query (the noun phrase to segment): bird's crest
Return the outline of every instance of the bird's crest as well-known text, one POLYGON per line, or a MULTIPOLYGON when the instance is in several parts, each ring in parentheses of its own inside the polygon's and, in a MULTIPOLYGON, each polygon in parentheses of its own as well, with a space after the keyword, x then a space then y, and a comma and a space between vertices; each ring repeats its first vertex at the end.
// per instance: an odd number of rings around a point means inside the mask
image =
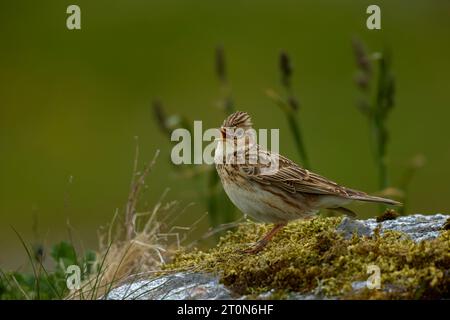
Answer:
POLYGON ((251 118, 248 113, 240 111, 238 111, 228 116, 228 117, 223 123, 222 127, 231 127, 242 128, 245 130, 249 129, 252 127, 252 123, 251 118))

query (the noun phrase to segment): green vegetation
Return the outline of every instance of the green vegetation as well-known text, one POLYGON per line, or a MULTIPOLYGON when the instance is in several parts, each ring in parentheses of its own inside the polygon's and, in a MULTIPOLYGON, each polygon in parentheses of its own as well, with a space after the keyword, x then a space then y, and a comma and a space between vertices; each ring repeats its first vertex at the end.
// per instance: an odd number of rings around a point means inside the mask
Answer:
MULTIPOLYGON (((395 78, 392 69, 392 60, 390 51, 386 50, 369 54, 363 43, 359 40, 355 38, 352 43, 356 63, 358 71, 355 77, 355 82, 360 92, 359 98, 357 101, 357 106, 360 111, 367 119, 369 124, 371 139, 371 146, 378 173, 378 184, 379 192, 387 196, 402 198, 403 206, 400 211, 403 215, 407 209, 408 193, 410 184, 418 169, 424 166, 425 160, 423 155, 419 154, 414 157, 407 166, 402 178, 398 184, 398 188, 393 187, 388 170, 388 145, 390 136, 387 124, 389 115, 392 111, 395 105, 395 78)), ((384 212, 385 206, 380 204, 380 210, 384 212)))
POLYGON ((448 273, 450 266, 450 232, 442 231, 440 236, 434 240, 416 243, 398 232, 388 231, 381 236, 377 230, 372 238, 354 236, 348 241, 334 231, 342 218, 317 218, 312 220, 291 223, 270 242, 265 250, 256 255, 244 255, 237 250, 245 248, 270 229, 270 226, 248 222, 242 225, 234 232, 228 232, 216 247, 206 251, 179 252, 172 263, 165 267, 166 271, 181 270, 218 273, 223 283, 239 294, 255 295, 275 288, 274 297, 283 297, 292 292, 307 293, 313 292, 329 297, 338 296, 345 299, 359 298, 370 299, 416 299, 449 298, 450 280, 448 273), (352 291, 352 283, 356 281, 367 281, 367 266, 372 264, 380 266, 382 290, 364 290, 352 291))
POLYGON ((113 288, 124 281, 134 281, 139 276, 143 276, 160 270, 163 265, 183 243, 186 238, 186 233, 195 229, 195 224, 188 228, 174 228, 173 222, 179 214, 183 212, 176 201, 163 203, 166 191, 152 209, 141 211, 139 207, 142 194, 146 187, 146 179, 155 164, 159 151, 154 156, 140 171, 138 167, 139 149, 136 145, 136 151, 131 186, 123 214, 116 213, 108 226, 99 230, 99 246, 95 251, 89 250, 82 254, 78 254, 73 244, 64 241, 53 246, 50 251, 50 261, 46 261, 45 248, 41 246, 29 246, 17 231, 16 234, 22 244, 28 259, 28 263, 21 271, 7 272, 1 271, 0 284, 0 299, 97 299, 103 297, 113 288), (74 274, 68 267, 80 267, 79 287, 68 288, 67 281, 74 284, 69 277, 74 274))
POLYGON ((0 300, 9 299, 61 299, 70 294, 66 284, 66 271, 68 266, 73 265, 77 265, 82 266, 80 275, 83 282, 97 271, 94 266, 96 259, 96 253, 92 251, 88 251, 82 256, 77 255, 75 248, 69 243, 62 241, 51 248, 50 255, 51 263, 54 267, 51 272, 46 269, 43 264, 44 256, 42 249, 38 248, 34 252, 24 243, 26 251, 29 255, 29 261, 33 271, 32 273, 15 271, 13 272, 1 272, 0 277, 0 300))

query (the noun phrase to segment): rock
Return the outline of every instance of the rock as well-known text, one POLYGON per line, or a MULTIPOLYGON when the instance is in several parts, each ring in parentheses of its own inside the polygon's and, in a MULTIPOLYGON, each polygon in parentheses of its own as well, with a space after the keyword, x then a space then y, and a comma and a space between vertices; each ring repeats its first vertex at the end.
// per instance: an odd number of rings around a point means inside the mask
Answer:
MULTIPOLYGON (((253 299, 262 300, 271 299, 273 290, 261 294, 255 297, 243 296, 239 297, 232 294, 224 285, 219 283, 219 277, 213 275, 200 273, 186 272, 179 272, 177 273, 162 276, 149 280, 142 280, 122 285, 110 291, 106 296, 100 299, 113 300, 221 300, 240 299, 238 300, 253 299)), ((292 293, 286 298, 289 300, 307 300, 330 299, 314 294, 306 294, 292 293)))
MULTIPOLYGON (((216 275, 190 272, 178 272, 147 280, 142 280, 122 285, 112 290, 106 295, 105 299, 112 300, 124 299, 128 300, 141 299, 163 300, 210 299, 216 300, 225 299, 271 299, 274 290, 270 290, 257 296, 238 296, 234 294, 220 282, 220 277, 216 275)), ((438 236, 449 216, 441 214, 431 215, 417 215, 403 216, 393 220, 378 222, 374 219, 362 220, 355 220, 345 217, 335 230, 348 239, 355 234, 368 237, 373 235, 375 228, 379 227, 381 233, 390 230, 402 232, 416 242, 433 239, 438 236)), ((339 299, 339 297, 326 297, 321 293, 320 284, 318 287, 309 294, 291 293, 285 298, 295 300, 339 299)), ((354 293, 364 290, 366 286, 366 281, 355 281, 351 283, 354 293)), ((390 292, 400 292, 404 289, 390 284, 384 284, 383 291, 390 292)))
POLYGON ((212 300, 231 299, 231 294, 229 290, 219 283, 219 278, 212 275, 188 272, 179 272, 172 274, 162 276, 149 280, 142 280, 135 282, 122 285, 110 291, 105 298, 108 300, 212 300))
POLYGON ((387 220, 382 222, 378 222, 374 219, 362 220, 353 220, 346 217, 343 220, 337 227, 337 231, 344 235, 346 239, 350 238, 355 233, 359 236, 371 236, 376 227, 380 227, 381 234, 386 230, 391 230, 403 232, 413 240, 417 242, 436 238, 448 218, 448 215, 439 214, 433 215, 427 215, 415 214, 417 215, 403 216, 393 220, 387 220))
POLYGON ((340 233, 347 239, 352 238, 353 234, 357 234, 359 236, 370 236, 373 231, 370 227, 365 224, 364 221, 351 219, 347 217, 345 217, 336 229, 338 233, 340 233))

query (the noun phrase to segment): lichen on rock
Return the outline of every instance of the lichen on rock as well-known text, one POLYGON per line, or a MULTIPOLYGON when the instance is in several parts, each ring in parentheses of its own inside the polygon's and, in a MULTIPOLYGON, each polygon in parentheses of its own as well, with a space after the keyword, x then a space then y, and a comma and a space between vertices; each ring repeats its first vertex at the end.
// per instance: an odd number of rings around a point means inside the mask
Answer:
POLYGON ((343 219, 339 217, 329 218, 320 217, 312 220, 292 222, 273 238, 264 250, 255 255, 243 254, 238 251, 244 249, 259 239, 272 226, 253 223, 249 221, 243 224, 234 232, 229 232, 222 238, 217 246, 207 251, 194 250, 189 252, 183 251, 178 253, 172 263, 165 266, 165 272, 185 271, 219 274, 222 283, 234 293, 250 297, 269 292, 272 298, 281 298, 294 294, 313 294, 324 297, 382 299, 413 299, 450 298, 450 230, 441 230, 437 238, 424 241, 417 241, 398 231, 374 229, 367 235, 346 237, 335 230, 343 219), (379 266, 381 281, 381 289, 368 289, 364 284, 355 289, 355 284, 365 282, 371 274, 367 274, 369 264, 379 266))

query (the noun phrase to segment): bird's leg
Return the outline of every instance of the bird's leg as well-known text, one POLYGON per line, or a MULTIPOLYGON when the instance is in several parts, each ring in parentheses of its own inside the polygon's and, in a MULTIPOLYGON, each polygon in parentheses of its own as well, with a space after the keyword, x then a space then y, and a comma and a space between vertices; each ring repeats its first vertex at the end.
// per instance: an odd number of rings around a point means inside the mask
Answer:
POLYGON ((241 251, 241 253, 252 254, 258 253, 260 251, 264 248, 277 232, 281 230, 286 224, 287 223, 279 223, 281 224, 276 224, 273 229, 270 230, 264 237, 257 241, 255 245, 247 249, 241 251))

